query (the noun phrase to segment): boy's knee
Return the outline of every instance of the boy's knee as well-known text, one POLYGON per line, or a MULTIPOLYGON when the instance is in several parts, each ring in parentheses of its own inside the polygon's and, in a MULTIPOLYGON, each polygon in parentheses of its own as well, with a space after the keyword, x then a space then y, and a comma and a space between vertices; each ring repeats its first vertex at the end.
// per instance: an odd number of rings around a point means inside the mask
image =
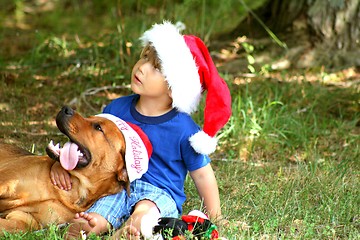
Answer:
POLYGON ((160 212, 158 208, 155 203, 149 200, 141 200, 135 205, 134 210, 130 217, 125 224, 127 228, 135 229, 139 232, 141 231, 143 218, 147 220, 150 215, 152 220, 152 218, 153 218, 157 220, 160 216, 160 212))
POLYGON ((134 213, 138 213, 143 212, 146 214, 152 213, 157 214, 155 213, 160 213, 160 212, 157 206, 154 202, 150 200, 145 199, 140 201, 135 205, 134 212, 134 213))

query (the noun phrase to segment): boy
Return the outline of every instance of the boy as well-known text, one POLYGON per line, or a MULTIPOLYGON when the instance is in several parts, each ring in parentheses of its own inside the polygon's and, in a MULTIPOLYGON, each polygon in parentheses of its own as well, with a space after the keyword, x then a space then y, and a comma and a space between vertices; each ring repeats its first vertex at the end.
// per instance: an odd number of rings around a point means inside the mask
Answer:
MULTIPOLYGON (((184 191, 184 182, 188 171, 193 180, 207 212, 211 220, 218 220, 221 216, 220 202, 218 188, 208 155, 215 150, 217 143, 215 136, 218 130, 226 124, 231 114, 231 105, 230 92, 224 80, 220 78, 208 51, 203 42, 195 36, 181 35, 177 27, 169 22, 165 21, 161 24, 154 24, 140 39, 144 47, 140 58, 133 68, 131 78, 131 89, 136 94, 116 99, 104 109, 104 113, 112 114, 139 126, 148 136, 153 147, 153 153, 150 159, 148 170, 141 178, 131 182, 131 195, 127 196, 126 191, 100 199, 85 213, 77 213, 68 232, 68 237, 78 237, 81 230, 98 234, 106 232, 111 228, 117 229, 121 227, 114 235, 134 239, 140 239, 141 222, 142 216, 150 214, 161 217, 177 217, 182 214, 182 205, 186 199, 184 191), (204 127, 202 131, 194 122, 189 115, 197 109, 203 90, 207 90, 206 103, 204 114, 204 127)), ((71 187, 67 174, 58 164, 54 164, 51 175, 52 183, 66 190, 71 187)))

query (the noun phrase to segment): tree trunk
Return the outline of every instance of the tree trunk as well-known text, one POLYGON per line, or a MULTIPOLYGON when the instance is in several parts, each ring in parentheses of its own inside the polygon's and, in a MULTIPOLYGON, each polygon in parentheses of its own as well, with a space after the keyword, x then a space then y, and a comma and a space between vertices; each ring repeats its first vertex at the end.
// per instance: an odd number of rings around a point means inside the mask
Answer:
POLYGON ((271 9, 279 9, 279 16, 289 16, 284 19, 278 18, 274 26, 276 30, 284 30, 285 27, 294 21, 294 17, 303 14, 307 20, 307 26, 310 33, 310 40, 316 46, 315 55, 317 64, 323 64, 329 67, 335 67, 360 66, 360 4, 359 0, 322 0, 300 1, 282 1, 281 0, 273 2, 271 9), (278 7, 275 4, 279 2, 281 2, 278 7))
MULTIPOLYGON (((324 65, 328 67, 337 67, 360 66, 360 0, 300 0, 296 1, 282 0, 269 0, 262 8, 258 9, 255 13, 275 34, 290 33, 298 30, 293 26, 302 22, 302 26, 306 26, 307 31, 303 33, 308 35, 307 37, 315 52, 312 53, 315 58, 313 64, 318 65, 324 65)), ((259 27, 255 27, 257 20, 249 14, 247 21, 244 21, 235 32, 242 32, 250 30, 249 34, 251 37, 251 30, 256 33, 255 38, 259 33, 259 27)))
POLYGON ((357 0, 317 0, 312 0, 307 13, 309 24, 316 35, 319 36, 321 41, 326 45, 332 49, 337 49, 347 51, 359 50, 360 44, 360 2, 357 0))

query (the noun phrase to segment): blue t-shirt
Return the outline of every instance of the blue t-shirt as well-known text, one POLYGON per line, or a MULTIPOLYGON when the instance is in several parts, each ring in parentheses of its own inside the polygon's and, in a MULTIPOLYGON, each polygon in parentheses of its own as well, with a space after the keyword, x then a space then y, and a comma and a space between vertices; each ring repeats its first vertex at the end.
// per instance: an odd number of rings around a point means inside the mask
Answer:
POLYGON ((184 182, 188 171, 193 171, 205 166, 210 162, 210 158, 206 155, 199 154, 190 146, 189 138, 201 129, 192 119, 190 115, 178 111, 174 108, 169 112, 161 116, 153 117, 144 116, 138 112, 135 108, 136 103, 139 99, 139 95, 135 94, 129 96, 121 97, 112 101, 108 106, 106 106, 103 112, 115 115, 126 121, 138 125, 147 135, 153 147, 153 153, 150 159, 148 171, 140 179, 164 190, 170 194, 176 202, 178 210, 182 215, 182 205, 186 199, 184 191, 184 182))

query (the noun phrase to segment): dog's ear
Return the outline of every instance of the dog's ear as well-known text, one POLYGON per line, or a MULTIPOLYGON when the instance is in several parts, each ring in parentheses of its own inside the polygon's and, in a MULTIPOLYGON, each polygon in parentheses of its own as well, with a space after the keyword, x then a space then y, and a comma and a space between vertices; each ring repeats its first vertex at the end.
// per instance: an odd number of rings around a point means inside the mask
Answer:
POLYGON ((123 170, 122 168, 118 174, 118 181, 121 182, 125 189, 126 189, 128 196, 130 196, 130 183, 127 172, 125 168, 123 168, 123 170))
POLYGON ((118 181, 121 182, 124 188, 124 190, 125 188, 129 197, 130 195, 130 183, 128 175, 126 168, 125 157, 125 143, 123 147, 120 151, 121 157, 122 155, 122 160, 124 164, 122 169, 118 170, 118 181))

